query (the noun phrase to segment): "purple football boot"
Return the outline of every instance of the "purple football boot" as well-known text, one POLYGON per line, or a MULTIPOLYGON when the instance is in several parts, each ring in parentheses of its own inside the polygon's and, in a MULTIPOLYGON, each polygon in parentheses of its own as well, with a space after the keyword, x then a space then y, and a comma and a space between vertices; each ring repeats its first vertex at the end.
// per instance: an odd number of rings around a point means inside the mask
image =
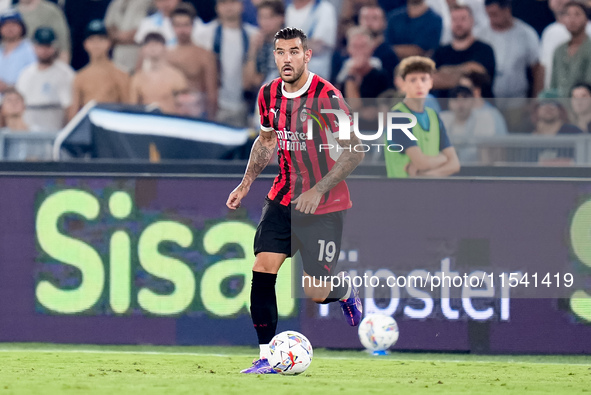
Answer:
POLYGON ((362 304, 359 295, 358 290, 354 286, 351 278, 348 272, 341 272, 337 275, 349 281, 351 286, 351 293, 349 298, 344 301, 339 301, 344 315, 347 322, 350 326, 356 326, 360 323, 362 316, 362 304))
POLYGON ((253 361, 253 365, 249 368, 243 370, 239 373, 254 374, 278 374, 270 365, 267 359, 259 359, 253 361))

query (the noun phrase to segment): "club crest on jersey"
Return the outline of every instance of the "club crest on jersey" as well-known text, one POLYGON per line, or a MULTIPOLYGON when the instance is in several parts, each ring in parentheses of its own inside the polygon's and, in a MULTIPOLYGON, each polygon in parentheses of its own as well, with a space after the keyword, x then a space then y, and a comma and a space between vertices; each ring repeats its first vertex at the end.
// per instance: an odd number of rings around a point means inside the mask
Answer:
POLYGON ((308 113, 305 107, 300 113, 300 121, 305 122, 308 118, 308 113))

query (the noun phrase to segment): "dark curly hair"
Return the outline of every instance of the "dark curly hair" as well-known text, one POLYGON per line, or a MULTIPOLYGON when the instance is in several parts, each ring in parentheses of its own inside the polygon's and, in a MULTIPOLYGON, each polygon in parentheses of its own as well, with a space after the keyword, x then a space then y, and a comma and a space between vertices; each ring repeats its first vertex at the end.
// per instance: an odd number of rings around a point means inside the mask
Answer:
POLYGON ((285 27, 277 32, 274 37, 274 47, 277 41, 282 39, 285 40, 289 40, 297 38, 300 38, 305 52, 308 48, 307 35, 300 29, 292 27, 285 27))

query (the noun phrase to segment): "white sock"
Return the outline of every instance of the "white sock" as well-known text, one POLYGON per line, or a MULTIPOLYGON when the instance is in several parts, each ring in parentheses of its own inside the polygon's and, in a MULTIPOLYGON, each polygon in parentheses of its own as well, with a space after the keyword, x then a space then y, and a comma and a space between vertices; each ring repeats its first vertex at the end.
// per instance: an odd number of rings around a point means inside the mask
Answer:
POLYGON ((348 281, 348 289, 344 297, 339 300, 343 301, 347 300, 350 296, 352 292, 352 288, 351 283, 352 282, 348 281))
POLYGON ((267 344, 259 344, 260 350, 260 359, 268 359, 269 345, 267 344))

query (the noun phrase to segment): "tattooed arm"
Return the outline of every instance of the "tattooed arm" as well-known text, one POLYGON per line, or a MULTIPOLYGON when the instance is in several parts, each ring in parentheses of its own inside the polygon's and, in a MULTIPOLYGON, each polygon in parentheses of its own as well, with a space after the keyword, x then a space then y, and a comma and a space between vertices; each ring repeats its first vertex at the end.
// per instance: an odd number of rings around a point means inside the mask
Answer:
POLYGON ((276 135, 274 131, 268 132, 261 130, 259 135, 255 141, 251 150, 249 161, 242 181, 230 194, 226 204, 228 208, 233 209, 240 207, 241 200, 246 196, 249 191, 250 187, 253 182, 268 164, 272 158, 276 145, 276 135))
POLYGON ((355 147, 361 143, 359 139, 355 134, 351 134, 350 139, 346 140, 342 140, 336 139, 342 150, 341 154, 330 171, 313 187, 307 191, 303 193, 296 199, 292 203, 296 204, 295 209, 307 214, 309 213, 314 214, 318 206, 323 195, 329 191, 348 176, 359 164, 363 159, 365 154, 362 152, 356 152, 355 147))

